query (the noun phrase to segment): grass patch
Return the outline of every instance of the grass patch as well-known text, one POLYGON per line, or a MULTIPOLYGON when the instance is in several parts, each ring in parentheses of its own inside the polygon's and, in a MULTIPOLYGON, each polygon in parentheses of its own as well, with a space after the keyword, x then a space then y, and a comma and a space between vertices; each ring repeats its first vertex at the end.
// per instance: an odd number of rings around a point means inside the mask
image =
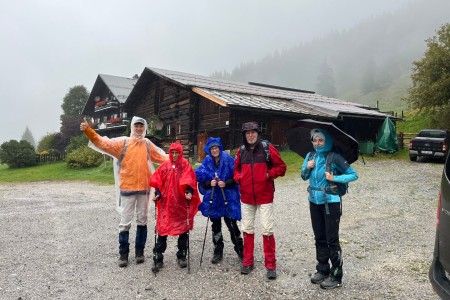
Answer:
POLYGON ((6 183, 23 182, 48 181, 84 181, 86 180, 94 183, 109 184, 114 184, 113 169, 112 161, 107 161, 106 163, 102 163, 99 167, 87 169, 74 169, 67 167, 66 162, 58 162, 41 164, 36 166, 24 168, 11 169, 4 165, 0 165, 0 182, 6 183))
POLYGON ((412 111, 407 111, 404 116, 406 121, 402 122, 397 122, 396 125, 397 133, 401 132, 408 133, 418 133, 421 129, 431 128, 430 122, 431 118, 431 116, 427 113, 423 112, 419 114, 417 110, 410 110, 412 111))
POLYGON ((286 174, 285 177, 288 178, 299 177, 301 172, 301 168, 304 161, 304 158, 303 158, 294 152, 292 151, 280 151, 280 154, 287 166, 286 174))
MULTIPOLYGON (((363 157, 365 161, 389 160, 409 160, 409 150, 406 148, 402 149, 401 149, 395 153, 391 154, 386 153, 376 152, 373 156, 365 155, 363 157)), ((359 160, 362 161, 361 157, 359 157, 359 160)))

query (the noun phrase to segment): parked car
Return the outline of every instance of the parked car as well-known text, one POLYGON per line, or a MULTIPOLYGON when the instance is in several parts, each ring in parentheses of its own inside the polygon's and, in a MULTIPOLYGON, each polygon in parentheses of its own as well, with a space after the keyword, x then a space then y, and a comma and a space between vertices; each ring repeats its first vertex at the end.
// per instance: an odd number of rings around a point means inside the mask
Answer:
POLYGON ((411 161, 416 161, 418 157, 424 157, 445 159, 447 155, 449 147, 450 132, 446 130, 432 129, 425 129, 420 131, 418 135, 410 140, 409 147, 409 156, 411 161))
POLYGON ((444 299, 450 299, 450 155, 447 155, 447 158, 444 167, 442 178, 437 210, 437 221, 435 243, 433 261, 429 273, 429 278, 433 288, 440 297, 444 299))

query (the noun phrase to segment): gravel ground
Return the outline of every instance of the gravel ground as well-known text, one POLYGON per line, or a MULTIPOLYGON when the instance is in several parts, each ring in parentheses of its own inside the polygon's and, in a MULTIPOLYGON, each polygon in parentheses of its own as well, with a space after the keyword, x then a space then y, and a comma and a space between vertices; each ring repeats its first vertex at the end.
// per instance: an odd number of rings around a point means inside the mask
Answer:
MULTIPOLYGON (((436 206, 443 164, 431 163, 383 160, 364 164, 359 161, 353 165, 361 179, 350 184, 349 192, 344 198, 341 226, 341 239, 344 256, 343 288, 332 290, 321 290, 319 286, 310 283, 309 278, 315 267, 314 245, 306 195, 307 184, 298 178, 277 180, 276 202, 277 281, 266 280, 260 233, 256 232, 255 247, 256 269, 248 276, 240 275, 238 259, 232 248, 228 232, 224 230, 225 242, 224 260, 218 265, 211 265, 212 247, 209 227, 202 267, 199 266, 206 221, 200 214, 196 216, 194 229, 191 235, 191 273, 177 267, 175 257, 176 238, 169 237, 164 269, 155 276, 149 271, 152 265, 150 251, 154 243, 153 228, 154 224, 153 205, 150 214, 148 239, 145 264, 136 265, 132 255, 128 268, 117 268, 118 250, 118 216, 114 209, 113 190, 111 186, 96 185, 85 182, 46 182, 6 185, 0 185, 0 224, 2 231, 0 247, 1 255, 0 299, 265 299, 439 299, 432 290, 427 274, 433 253, 436 206)), ((131 252, 134 252, 134 224, 131 235, 131 252)))

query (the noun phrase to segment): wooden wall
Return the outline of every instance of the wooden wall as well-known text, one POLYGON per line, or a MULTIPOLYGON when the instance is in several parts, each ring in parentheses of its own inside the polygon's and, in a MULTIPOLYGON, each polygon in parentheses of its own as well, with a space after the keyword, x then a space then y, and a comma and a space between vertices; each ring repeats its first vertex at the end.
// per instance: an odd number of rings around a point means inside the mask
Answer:
POLYGON ((193 108, 191 104, 191 95, 190 91, 181 88, 170 82, 163 80, 156 76, 150 76, 146 85, 146 90, 140 97, 141 101, 134 102, 133 111, 134 115, 144 117, 147 121, 153 116, 157 115, 164 125, 161 143, 164 150, 167 152, 171 143, 178 141, 183 145, 183 155, 186 157, 190 156, 191 146, 191 137, 192 123, 190 117, 193 108), (166 135, 167 126, 170 125, 170 134, 166 135))

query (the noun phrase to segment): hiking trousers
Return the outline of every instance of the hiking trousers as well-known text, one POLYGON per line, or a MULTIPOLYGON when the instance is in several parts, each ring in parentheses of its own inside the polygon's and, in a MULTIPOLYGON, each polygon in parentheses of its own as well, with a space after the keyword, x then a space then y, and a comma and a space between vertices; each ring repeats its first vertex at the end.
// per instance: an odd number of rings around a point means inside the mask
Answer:
POLYGON ((326 213, 325 205, 323 204, 318 205, 310 202, 310 212, 313 231, 314 232, 316 251, 316 258, 318 262, 316 267, 317 271, 326 275, 331 273, 338 279, 342 279, 342 253, 339 241, 339 228, 341 212, 339 202, 335 203, 328 203, 329 210, 329 214, 326 213), (331 271, 330 268, 330 261, 331 263, 331 271))
POLYGON ((254 234, 254 226, 256 214, 259 210, 260 216, 261 224, 263 228, 262 235, 269 236, 273 234, 274 218, 274 207, 272 203, 258 205, 254 205, 243 203, 241 204, 242 214, 241 224, 243 232, 251 234, 254 234))
POLYGON ((119 232, 128 231, 130 230, 133 217, 136 211, 136 224, 141 226, 147 225, 148 217, 148 198, 146 194, 134 194, 125 196, 121 195, 121 204, 122 212, 120 216, 119 232))

